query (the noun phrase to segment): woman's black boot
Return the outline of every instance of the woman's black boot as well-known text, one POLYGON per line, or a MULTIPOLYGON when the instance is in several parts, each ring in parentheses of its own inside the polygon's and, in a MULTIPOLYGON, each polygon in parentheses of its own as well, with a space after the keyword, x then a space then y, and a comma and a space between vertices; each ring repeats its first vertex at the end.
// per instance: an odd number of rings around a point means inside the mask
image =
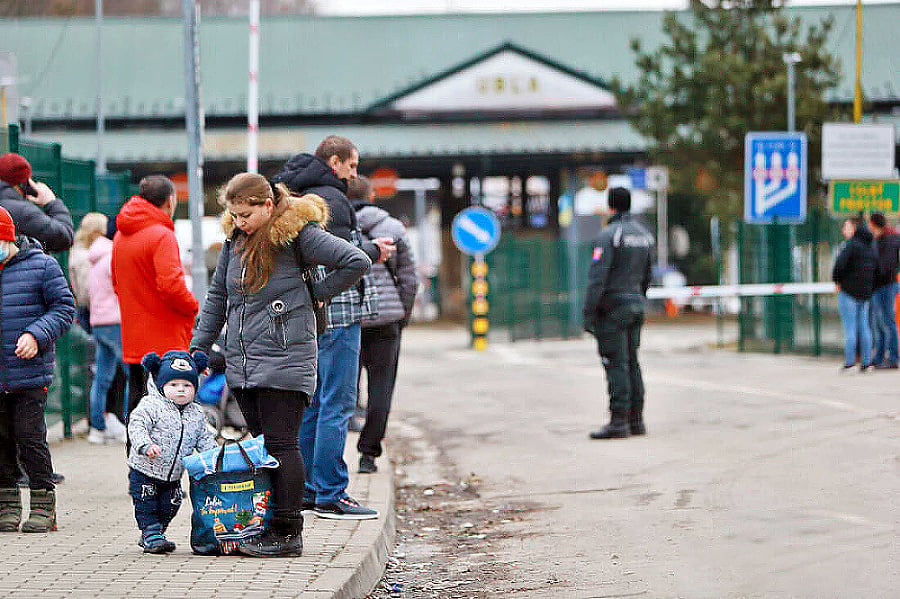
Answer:
POLYGON ((299 557, 302 553, 302 534, 303 519, 299 514, 296 518, 273 517, 269 528, 260 535, 250 539, 238 547, 238 551, 243 554, 256 557, 299 557))

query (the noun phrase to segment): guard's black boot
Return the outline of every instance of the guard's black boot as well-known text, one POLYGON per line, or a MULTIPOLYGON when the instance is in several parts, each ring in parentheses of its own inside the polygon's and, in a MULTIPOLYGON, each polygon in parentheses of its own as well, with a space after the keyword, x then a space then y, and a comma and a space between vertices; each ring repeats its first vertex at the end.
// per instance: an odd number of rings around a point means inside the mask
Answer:
POLYGON ((260 535, 250 539, 238 546, 238 551, 243 554, 256 557, 299 557, 302 553, 302 531, 303 519, 299 514, 296 518, 273 517, 270 527, 260 535))
POLYGON ((625 417, 620 415, 613 414, 610 423, 598 430, 590 433, 590 439, 608 439, 627 438, 629 435, 629 427, 625 417))
POLYGON ((640 420, 633 420, 629 421, 629 432, 631 436, 638 436, 646 434, 646 428, 644 423, 642 419, 640 420))

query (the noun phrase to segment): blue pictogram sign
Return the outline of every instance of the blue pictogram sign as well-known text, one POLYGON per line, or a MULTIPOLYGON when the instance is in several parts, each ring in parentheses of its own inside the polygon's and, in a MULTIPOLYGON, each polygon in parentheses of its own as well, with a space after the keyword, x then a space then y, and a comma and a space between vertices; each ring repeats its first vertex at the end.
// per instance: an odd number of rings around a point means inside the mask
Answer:
POLYGON ((745 221, 749 223, 765 224, 775 221, 787 223, 801 223, 805 221, 807 208, 807 139, 804 133, 768 132, 749 132, 745 138, 745 221))
POLYGON ((500 239, 501 231, 500 223, 494 213, 487 209, 480 207, 471 207, 463 210, 454 218, 451 228, 452 239, 459 250, 465 254, 478 256, 486 254, 495 248, 500 239))

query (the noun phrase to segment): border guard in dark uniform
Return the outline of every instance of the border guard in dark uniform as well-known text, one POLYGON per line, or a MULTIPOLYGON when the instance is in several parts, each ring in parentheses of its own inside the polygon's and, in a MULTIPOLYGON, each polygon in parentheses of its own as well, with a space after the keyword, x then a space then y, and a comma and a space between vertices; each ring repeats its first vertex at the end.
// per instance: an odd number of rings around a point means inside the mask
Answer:
POLYGON ((600 356, 606 371, 611 417, 611 422, 599 430, 589 433, 592 439, 626 438, 630 435, 644 435, 646 431, 643 421, 644 388, 637 356, 641 330, 644 321, 646 292, 650 282, 654 238, 630 213, 631 195, 626 188, 614 188, 609 191, 608 200, 611 218, 594 245, 584 310, 584 328, 596 337, 600 356))

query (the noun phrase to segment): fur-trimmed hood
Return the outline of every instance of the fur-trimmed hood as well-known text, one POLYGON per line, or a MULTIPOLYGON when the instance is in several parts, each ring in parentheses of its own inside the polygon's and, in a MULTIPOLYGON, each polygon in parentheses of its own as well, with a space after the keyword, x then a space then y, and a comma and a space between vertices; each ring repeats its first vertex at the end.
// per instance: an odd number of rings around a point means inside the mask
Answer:
MULTIPOLYGON (((324 228, 328 222, 329 214, 329 209, 325 200, 316 194, 306 194, 300 197, 292 196, 287 197, 288 205, 284 212, 276 218, 270 231, 270 241, 276 245, 288 245, 308 223, 316 223, 324 228)), ((230 212, 226 210, 222 216, 222 227, 228 238, 232 237, 237 229, 232 216, 230 212)))

